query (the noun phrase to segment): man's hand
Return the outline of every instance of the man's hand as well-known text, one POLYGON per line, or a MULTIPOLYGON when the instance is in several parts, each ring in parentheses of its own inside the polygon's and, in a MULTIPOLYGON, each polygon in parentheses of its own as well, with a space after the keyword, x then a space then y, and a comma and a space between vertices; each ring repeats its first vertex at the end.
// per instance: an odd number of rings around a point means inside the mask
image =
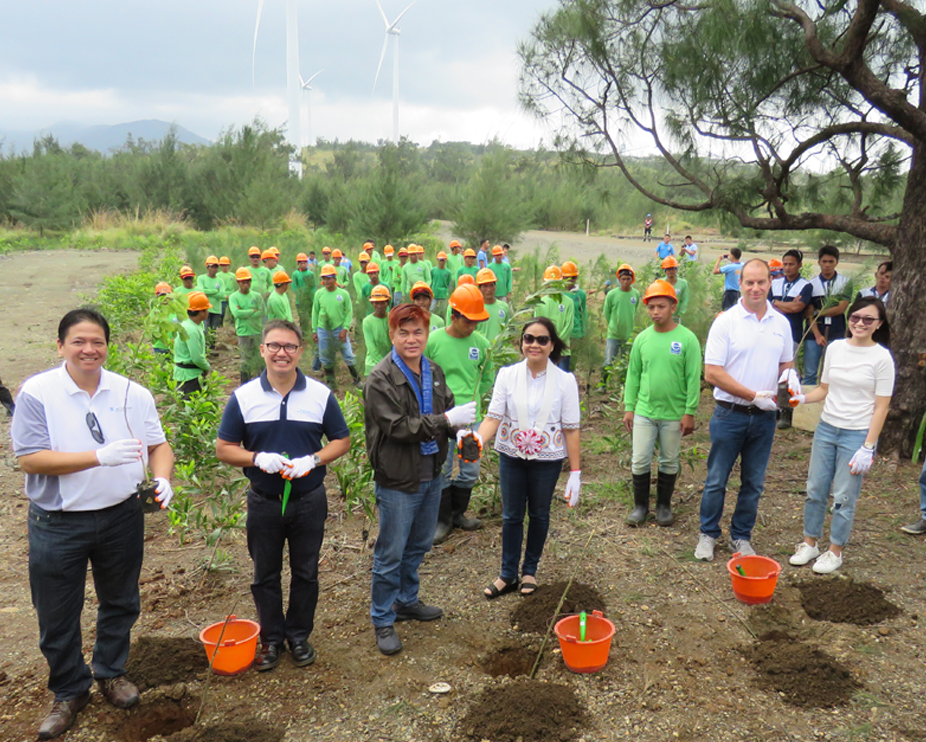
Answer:
POLYGON ((338 337, 339 337, 339 341, 343 343, 347 340, 347 329, 342 329, 338 337))
POLYGON ((633 434, 633 429, 634 411, 628 411, 624 413, 623 422, 624 426, 628 433, 633 434))
POLYGON ((824 335, 820 334, 815 334, 815 339, 816 343, 822 347, 827 347, 827 341, 824 335))
POLYGON ((313 342, 316 344, 318 344, 318 336, 317 332, 313 332, 312 335, 313 342))
POLYGON ((254 464, 264 472, 270 474, 278 473, 285 469, 287 469, 291 466, 291 462, 279 453, 259 452, 254 456, 254 464))
POLYGON ((290 468, 282 473, 283 479, 296 479, 305 476, 315 468, 314 454, 293 459, 289 461, 290 468))
POLYGON ((695 422, 694 416, 690 414, 684 414, 680 423, 681 432, 683 437, 693 433, 695 422))
POLYGON ((755 394, 753 404, 763 411, 772 412, 777 410, 777 391, 760 391, 755 394))
POLYGON ((100 465, 114 467, 141 461, 142 457, 142 442, 137 439, 132 438, 118 440, 102 448, 96 450, 96 456, 100 465))
POLYGON ((156 482, 155 494, 156 494, 155 500, 160 503, 161 509, 167 509, 174 495, 171 484, 166 478, 160 477, 156 477, 154 481, 156 482))
POLYGON ((456 406, 448 410, 444 413, 451 427, 458 428, 470 425, 475 422, 476 410, 476 402, 472 401, 463 405, 456 406))

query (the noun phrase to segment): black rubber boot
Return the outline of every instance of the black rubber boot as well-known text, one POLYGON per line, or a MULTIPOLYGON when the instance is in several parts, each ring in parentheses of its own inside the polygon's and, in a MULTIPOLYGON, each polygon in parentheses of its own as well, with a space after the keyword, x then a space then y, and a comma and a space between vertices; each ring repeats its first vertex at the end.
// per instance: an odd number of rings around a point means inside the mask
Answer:
POLYGON ((454 485, 451 488, 452 520, 453 526, 466 531, 472 531, 478 529, 482 524, 481 520, 477 518, 467 518, 465 514, 471 498, 472 488, 464 488, 454 485))
POLYGON ((644 525, 649 516, 649 505, 651 478, 651 474, 648 470, 645 474, 633 474, 634 508, 626 519, 626 524, 632 527, 636 527, 644 525))
POLYGON ((657 524, 664 527, 671 526, 674 522, 674 516, 671 509, 671 502, 678 474, 669 474, 658 471, 657 475, 656 520, 657 524))
POLYGON ((442 490, 438 519, 433 541, 434 544, 440 544, 448 538, 453 529, 452 522, 452 487, 447 487, 442 490))
POLYGON ((337 389, 337 382, 334 368, 325 368, 325 381, 329 388, 333 390, 337 389))
POLYGON ((359 387, 362 383, 361 377, 355 366, 348 366, 348 369, 352 377, 355 386, 359 387))

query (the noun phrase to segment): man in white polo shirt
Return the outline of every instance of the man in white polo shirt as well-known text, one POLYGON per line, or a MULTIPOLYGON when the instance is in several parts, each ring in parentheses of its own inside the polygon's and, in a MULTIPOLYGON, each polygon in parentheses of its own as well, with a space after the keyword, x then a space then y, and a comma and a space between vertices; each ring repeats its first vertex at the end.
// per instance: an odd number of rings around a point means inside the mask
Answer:
POLYGON ((140 612, 139 577, 143 559, 144 527, 142 507, 136 493, 150 466, 161 508, 167 507, 172 496, 169 480, 173 466, 173 453, 165 438, 150 391, 103 368, 108 352, 109 327, 105 318, 94 309, 75 309, 64 315, 58 326, 58 351, 65 364, 27 379, 18 396, 11 429, 13 451, 26 475, 25 490, 29 499, 28 530, 30 587, 40 630, 40 648, 49 665, 48 687, 56 695, 53 707, 38 729, 39 739, 52 739, 63 734, 90 700, 90 686, 96 678, 101 693, 115 706, 125 709, 138 703, 139 691, 125 677, 131 630, 140 612), (88 561, 91 565, 98 607, 91 671, 82 654, 81 621, 88 561))
POLYGON ((791 367, 794 354, 790 326, 786 318, 773 309, 767 298, 771 282, 770 268, 763 260, 753 259, 744 264, 740 277, 741 299, 714 321, 709 333, 704 355, 706 380, 714 386, 715 409, 710 423, 711 447, 700 509, 700 537, 694 554, 697 559, 708 561, 713 559, 715 545, 721 534, 720 521, 723 513, 727 481, 737 458, 741 459, 741 485, 730 529, 732 551, 752 556, 751 537, 772 445, 776 423, 778 380, 791 367))

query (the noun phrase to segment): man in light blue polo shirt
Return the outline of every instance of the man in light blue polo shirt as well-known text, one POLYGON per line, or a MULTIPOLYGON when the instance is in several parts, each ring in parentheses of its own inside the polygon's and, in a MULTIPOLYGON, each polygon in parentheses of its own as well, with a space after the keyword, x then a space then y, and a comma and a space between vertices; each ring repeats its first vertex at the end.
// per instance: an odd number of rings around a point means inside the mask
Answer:
POLYGON ((740 276, 743 266, 741 259, 742 252, 739 248, 735 247, 728 253, 717 258, 712 270, 713 275, 724 275, 724 290, 721 307, 722 311, 726 311, 737 303, 740 297, 740 276), (721 261, 725 259, 731 260, 728 264, 721 266, 721 261))
POLYGON ((659 260, 662 261, 667 257, 675 255, 675 247, 670 243, 671 238, 670 233, 665 233, 663 241, 657 244, 655 249, 655 253, 659 260))

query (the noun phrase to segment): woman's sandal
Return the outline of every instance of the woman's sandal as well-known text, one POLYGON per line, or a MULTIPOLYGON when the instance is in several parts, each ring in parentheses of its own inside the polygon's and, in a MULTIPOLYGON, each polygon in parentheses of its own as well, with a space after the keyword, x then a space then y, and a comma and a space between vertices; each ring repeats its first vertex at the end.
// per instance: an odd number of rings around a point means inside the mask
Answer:
POLYGON ((510 581, 500 577, 497 581, 502 581, 505 585, 501 588, 498 588, 494 582, 487 587, 483 594, 487 600, 492 600, 510 592, 517 590, 519 583, 517 577, 510 581))
POLYGON ((522 581, 520 590, 520 594, 525 597, 532 595, 536 591, 538 586, 536 582, 530 582, 522 581))

